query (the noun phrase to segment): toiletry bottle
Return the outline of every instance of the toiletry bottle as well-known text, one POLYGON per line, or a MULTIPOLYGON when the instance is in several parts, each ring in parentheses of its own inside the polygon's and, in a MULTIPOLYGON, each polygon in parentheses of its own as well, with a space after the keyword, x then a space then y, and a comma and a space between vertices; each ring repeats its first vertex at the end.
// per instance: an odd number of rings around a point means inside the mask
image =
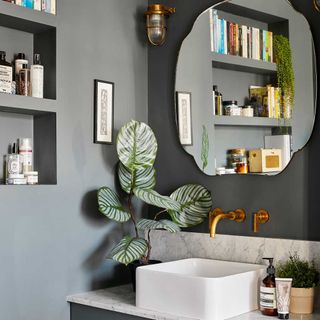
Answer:
POLYGON ((23 67, 23 65, 28 65, 28 59, 27 61, 24 53, 18 53, 16 56, 14 65, 15 67, 15 81, 18 82, 19 78, 19 73, 20 71, 23 67))
POLYGON ((10 94, 12 90, 12 78, 13 72, 12 65, 8 62, 6 60, 6 52, 4 51, 0 51, 0 92, 7 93, 9 93, 10 94))
POLYGON ((40 54, 34 54, 34 63, 31 67, 31 85, 32 97, 41 98, 43 98, 44 76, 44 68, 41 64, 40 58, 40 54))
POLYGON ((33 156, 32 139, 30 138, 20 138, 19 141, 19 153, 22 157, 23 165, 23 173, 29 172, 33 170, 33 156))
POLYGON ((214 88, 213 89, 215 98, 215 115, 221 115, 223 114, 222 99, 222 95, 219 91, 218 93, 218 87, 216 85, 212 87, 214 88))
POLYGON ((29 70, 27 66, 25 63, 19 73, 19 94, 22 95, 27 96, 31 96, 31 85, 30 68, 29 70))
POLYGON ((272 316, 277 316, 276 292, 275 272, 275 268, 273 265, 273 258, 264 258, 262 259, 267 260, 269 261, 269 265, 267 269, 267 276, 262 280, 260 288, 260 309, 263 315, 272 316))

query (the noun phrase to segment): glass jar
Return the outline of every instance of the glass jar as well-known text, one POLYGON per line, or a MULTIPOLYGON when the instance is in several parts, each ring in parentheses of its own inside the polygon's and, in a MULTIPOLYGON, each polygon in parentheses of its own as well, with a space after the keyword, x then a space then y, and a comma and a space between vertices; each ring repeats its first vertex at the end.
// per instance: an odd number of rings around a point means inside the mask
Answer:
POLYGON ((238 148, 236 149, 232 149, 228 151, 228 158, 227 156, 228 163, 228 167, 234 169, 236 173, 248 173, 248 166, 246 150, 242 148, 238 148))
POLYGON ((237 101, 233 100, 229 101, 223 101, 223 105, 224 115, 231 116, 241 116, 241 112, 242 108, 238 107, 237 101))
POLYGON ((242 116, 247 117, 253 117, 254 115, 254 109, 249 105, 242 107, 242 116))

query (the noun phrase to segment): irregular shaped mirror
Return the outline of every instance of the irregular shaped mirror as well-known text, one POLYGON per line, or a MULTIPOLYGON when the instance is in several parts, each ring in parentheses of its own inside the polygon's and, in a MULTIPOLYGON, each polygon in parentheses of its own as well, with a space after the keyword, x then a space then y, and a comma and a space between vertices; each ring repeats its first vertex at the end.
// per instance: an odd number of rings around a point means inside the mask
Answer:
POLYGON ((314 124, 316 103, 316 67, 313 40, 309 25, 305 17, 294 9, 287 0, 234 0, 223 2, 203 12, 196 20, 192 30, 182 43, 177 65, 176 80, 176 118, 180 141, 186 151, 193 156, 198 166, 207 174, 277 174, 287 166, 293 154, 303 147, 311 136, 314 124))

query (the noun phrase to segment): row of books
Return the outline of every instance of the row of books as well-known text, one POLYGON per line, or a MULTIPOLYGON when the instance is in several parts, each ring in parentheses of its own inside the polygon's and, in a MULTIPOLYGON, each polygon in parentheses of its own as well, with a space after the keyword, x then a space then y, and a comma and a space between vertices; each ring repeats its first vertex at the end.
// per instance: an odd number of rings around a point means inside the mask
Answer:
POLYGON ((210 12, 210 27, 211 47, 211 51, 216 53, 234 55, 252 59, 261 60, 268 62, 273 62, 273 33, 269 31, 256 28, 228 21, 218 16, 217 10, 211 9, 210 12))
POLYGON ((52 14, 56 15, 56 0, 2 0, 8 2, 31 9, 39 11, 43 11, 52 14))
POLYGON ((257 101, 262 107, 261 113, 259 116, 279 119, 283 118, 284 119, 291 119, 291 108, 283 104, 281 100, 281 93, 280 88, 274 87, 272 85, 268 85, 264 87, 258 86, 250 86, 249 91, 250 101, 254 96, 257 101))

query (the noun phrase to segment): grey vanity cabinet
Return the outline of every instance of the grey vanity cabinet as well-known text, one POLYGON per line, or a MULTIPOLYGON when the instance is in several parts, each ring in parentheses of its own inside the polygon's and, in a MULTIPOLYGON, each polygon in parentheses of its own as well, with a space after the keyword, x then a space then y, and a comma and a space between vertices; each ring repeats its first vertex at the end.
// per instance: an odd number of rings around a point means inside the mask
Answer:
POLYGON ((144 318, 143 318, 126 314, 107 310, 95 308, 93 307, 81 305, 79 304, 71 303, 70 306, 71 315, 70 316, 70 320, 135 320, 146 319, 144 318))

